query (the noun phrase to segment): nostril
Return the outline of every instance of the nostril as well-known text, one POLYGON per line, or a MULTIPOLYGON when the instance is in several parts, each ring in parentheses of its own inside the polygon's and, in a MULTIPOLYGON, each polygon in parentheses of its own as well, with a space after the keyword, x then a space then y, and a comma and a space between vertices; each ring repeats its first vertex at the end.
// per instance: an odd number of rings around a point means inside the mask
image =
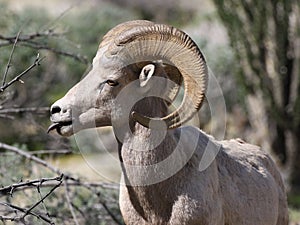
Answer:
POLYGON ((51 114, 59 113, 61 110, 62 109, 58 106, 53 106, 51 109, 51 114))

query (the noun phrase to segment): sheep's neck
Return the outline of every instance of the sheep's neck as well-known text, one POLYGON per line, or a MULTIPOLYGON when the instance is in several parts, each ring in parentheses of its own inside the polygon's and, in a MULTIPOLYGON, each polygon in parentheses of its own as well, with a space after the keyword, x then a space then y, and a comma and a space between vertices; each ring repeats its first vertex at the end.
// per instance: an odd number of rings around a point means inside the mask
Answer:
MULTIPOLYGON (((170 217, 172 208, 172 201, 166 192, 171 190, 168 186, 168 177, 164 177, 166 166, 170 166, 170 161, 163 163, 170 156, 173 151, 175 144, 173 136, 173 131, 162 132, 148 129, 137 123, 133 123, 132 127, 133 134, 126 134, 123 143, 119 144, 120 157, 122 164, 123 173, 131 203, 142 216, 146 211, 145 219, 150 220, 149 215, 157 215, 163 218, 167 218, 170 217)), ((143 107, 149 112, 141 112, 153 116, 154 112, 150 110, 156 111, 154 116, 161 116, 168 110, 159 102, 154 105, 162 107, 159 111, 156 107, 143 107), (161 112, 161 115, 157 115, 157 112, 161 112)))
MULTIPOLYGON (((121 136, 123 136, 123 140, 120 147, 120 155, 125 167, 136 166, 143 166, 144 169, 145 166, 154 165, 160 162, 169 156, 173 151, 171 144, 173 143, 172 139, 173 131, 164 131, 148 129, 136 122, 130 121, 130 125, 131 129, 127 130, 123 129, 126 133, 121 136)), ((166 115, 168 110, 166 105, 164 101, 160 99, 156 98, 148 98, 136 106, 134 110, 143 115, 146 115, 152 117, 161 117, 166 115)))

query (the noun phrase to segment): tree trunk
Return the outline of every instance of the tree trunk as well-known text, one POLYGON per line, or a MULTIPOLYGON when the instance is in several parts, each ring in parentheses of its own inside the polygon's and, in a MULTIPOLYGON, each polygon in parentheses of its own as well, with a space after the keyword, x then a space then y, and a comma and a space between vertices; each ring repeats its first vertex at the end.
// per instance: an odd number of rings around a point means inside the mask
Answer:
MULTIPOLYGON (((271 139, 271 149, 272 153, 274 153, 278 159, 280 164, 282 165, 286 165, 288 160, 287 149, 286 133, 286 129, 283 128, 277 124, 274 124, 274 127, 271 139)), ((272 132, 272 130, 269 131, 272 132)))
POLYGON ((294 131, 291 135, 291 147, 293 152, 292 153, 293 156, 291 161, 291 165, 290 172, 291 170, 290 177, 290 192, 293 194, 300 194, 300 144, 299 140, 300 136, 300 127, 294 131))
POLYGON ((267 151, 271 152, 278 163, 286 171, 290 171, 285 175, 290 175, 289 179, 292 192, 297 189, 300 194, 300 75, 300 9, 299 0, 279 0, 257 1, 251 0, 247 1, 241 0, 213 0, 217 8, 218 13, 227 29, 230 40, 240 66, 240 73, 237 73, 237 80, 244 91, 246 96, 255 96, 261 103, 249 109, 249 121, 254 131, 254 135, 257 139, 253 141, 267 151), (265 115, 261 114, 259 109, 264 109, 265 115))

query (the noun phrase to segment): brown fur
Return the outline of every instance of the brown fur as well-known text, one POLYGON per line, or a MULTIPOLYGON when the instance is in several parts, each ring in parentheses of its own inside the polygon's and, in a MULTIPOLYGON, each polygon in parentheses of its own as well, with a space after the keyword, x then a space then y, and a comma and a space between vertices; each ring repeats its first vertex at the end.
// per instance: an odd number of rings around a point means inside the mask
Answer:
MULTIPOLYGON (((51 107, 51 119, 54 124, 50 126, 49 131, 54 129, 63 136, 69 136, 80 130, 93 127, 113 126, 115 133, 121 131, 121 136, 117 135, 119 143, 119 153, 123 176, 123 184, 120 189, 120 206, 122 214, 127 225, 269 225, 288 225, 288 210, 284 186, 279 172, 270 157, 258 147, 237 140, 217 141, 197 128, 191 126, 172 129, 165 132, 144 127, 131 118, 129 122, 131 130, 125 130, 128 123, 128 117, 120 106, 117 111, 113 110, 120 92, 132 82, 138 80, 140 71, 135 71, 138 66, 131 66, 124 67, 124 60, 119 58, 116 50, 114 55, 108 54, 111 50, 108 45, 123 32, 136 26, 150 23, 143 21, 133 21, 121 25, 109 32, 100 47, 94 60, 93 67, 89 74, 51 107), (201 167, 204 157, 217 153, 207 168, 201 167), (118 123, 112 123, 113 117, 122 118, 118 123), (118 85, 114 86, 109 85, 111 80, 117 81, 118 85)), ((136 105, 134 110, 142 115, 153 117, 161 117, 167 114, 167 103, 157 98, 149 98, 143 100, 136 105)), ((137 84, 123 95, 133 96, 146 93, 146 90, 154 90, 155 82, 148 82, 146 89, 137 84)), ((197 104, 193 106, 185 103, 182 112, 188 112, 187 120, 201 104, 198 98, 194 98, 197 104)), ((187 57, 180 63, 193 71, 197 71, 205 66, 203 60, 195 69, 192 61, 187 57)), ((169 69, 170 75, 160 72, 162 68, 156 64, 156 76, 168 77, 175 71, 179 75, 173 68, 169 69)), ((196 90, 200 89, 196 83, 183 80, 196 90)), ((173 100, 179 89, 172 86, 175 94, 169 95, 169 100, 173 100)), ((173 78, 176 84, 181 84, 181 79, 173 78)), ((197 49, 198 54, 194 54, 194 59, 202 56, 197 49)), ((175 121, 176 127, 180 125, 182 121, 175 121)), ((193 45, 189 39, 187 46, 193 45)), ((114 46, 118 51, 121 45, 114 46)), ((204 91, 199 94, 202 99, 204 91)), ((182 61, 180 57, 174 61, 182 61)))

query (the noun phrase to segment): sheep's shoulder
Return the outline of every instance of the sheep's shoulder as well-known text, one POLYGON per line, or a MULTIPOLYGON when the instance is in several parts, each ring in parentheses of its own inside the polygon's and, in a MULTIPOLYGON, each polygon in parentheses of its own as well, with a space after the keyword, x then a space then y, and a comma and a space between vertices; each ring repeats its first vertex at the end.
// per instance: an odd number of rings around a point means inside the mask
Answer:
POLYGON ((257 146, 246 143, 240 140, 220 141, 222 148, 217 157, 216 158, 219 174, 220 189, 224 200, 225 216, 228 222, 232 222, 237 225, 239 221, 250 221, 251 225, 255 220, 255 224, 275 224, 279 213, 273 209, 278 209, 281 201, 284 195, 284 189, 280 175, 274 163, 268 154, 262 150, 257 146), (259 216, 259 215, 265 215, 263 222, 259 216))

